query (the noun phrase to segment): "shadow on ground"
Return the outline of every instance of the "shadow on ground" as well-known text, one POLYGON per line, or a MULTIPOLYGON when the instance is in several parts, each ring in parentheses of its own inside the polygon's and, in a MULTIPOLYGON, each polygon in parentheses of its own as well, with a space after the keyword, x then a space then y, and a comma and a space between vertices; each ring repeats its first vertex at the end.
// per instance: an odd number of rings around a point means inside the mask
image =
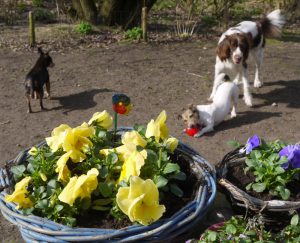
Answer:
MULTIPOLYGON (((246 111, 244 112, 239 112, 237 116, 237 117, 234 118, 226 121, 215 128, 216 132, 221 131, 223 131, 252 124, 274 117, 281 117, 282 113, 280 112, 270 112, 250 111, 246 111)), ((209 136, 213 136, 215 132, 213 132, 208 134, 209 136)))
POLYGON ((266 93, 257 94, 253 94, 254 98, 259 98, 265 101, 264 102, 264 103, 255 107, 266 106, 271 105, 274 103, 280 103, 287 104, 287 107, 294 108, 300 108, 300 98, 299 94, 300 86, 300 80, 290 80, 286 81, 282 80, 280 80, 273 82, 265 83, 264 86, 280 86, 273 89, 266 93))
POLYGON ((100 93, 109 92, 114 92, 114 90, 104 88, 102 89, 94 89, 85 91, 78 93, 60 97, 52 97, 52 100, 58 100, 60 104, 60 106, 52 108, 51 110, 57 110, 64 109, 63 114, 67 114, 72 111, 77 110, 82 110, 91 108, 97 105, 97 104, 94 100, 94 96, 100 93))

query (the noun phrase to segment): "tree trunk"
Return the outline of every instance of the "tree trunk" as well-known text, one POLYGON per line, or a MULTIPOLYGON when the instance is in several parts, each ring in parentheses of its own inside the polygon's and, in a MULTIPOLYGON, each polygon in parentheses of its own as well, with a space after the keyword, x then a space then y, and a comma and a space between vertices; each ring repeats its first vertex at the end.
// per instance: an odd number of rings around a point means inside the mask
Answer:
POLYGON ((96 6, 93 0, 72 0, 72 5, 76 12, 79 19, 87 21, 93 24, 96 24, 97 22, 97 11, 96 6))
POLYGON ((96 24, 97 22, 97 11, 96 6, 93 0, 80 0, 80 2, 84 15, 85 20, 91 23, 96 24))
POLYGON ((78 18, 83 20, 84 18, 84 14, 83 10, 81 6, 80 0, 72 0, 72 5, 76 12, 78 18))
POLYGON ((298 0, 288 0, 283 2, 283 7, 286 13, 288 19, 294 21, 299 18, 300 18, 300 1, 298 0))
POLYGON ((145 6, 150 10, 156 1, 157 0, 143 0, 145 1, 138 0, 104 0, 101 10, 101 17, 104 24, 111 25, 120 25, 124 30, 129 29, 140 25, 141 21, 141 16, 142 8, 145 2, 145 6))

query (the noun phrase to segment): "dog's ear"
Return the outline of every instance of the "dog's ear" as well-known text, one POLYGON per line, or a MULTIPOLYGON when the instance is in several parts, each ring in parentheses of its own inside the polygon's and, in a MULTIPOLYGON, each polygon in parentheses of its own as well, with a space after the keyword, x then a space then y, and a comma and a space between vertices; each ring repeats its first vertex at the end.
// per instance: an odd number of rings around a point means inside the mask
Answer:
POLYGON ((188 103, 188 109, 194 110, 193 109, 195 108, 194 104, 190 103, 189 105, 188 103))
POLYGON ((44 53, 41 47, 38 47, 38 53, 42 55, 44 54, 44 53))
POLYGON ((224 36, 226 37, 218 44, 216 51, 216 53, 222 62, 223 61, 227 59, 230 58, 230 41, 228 36, 224 36))

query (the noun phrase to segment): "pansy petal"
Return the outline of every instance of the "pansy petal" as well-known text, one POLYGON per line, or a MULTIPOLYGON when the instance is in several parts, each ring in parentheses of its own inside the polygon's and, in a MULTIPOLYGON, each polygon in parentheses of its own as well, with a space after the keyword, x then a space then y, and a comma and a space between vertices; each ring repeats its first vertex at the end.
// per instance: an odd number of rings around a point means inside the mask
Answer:
POLYGON ((141 224, 145 226, 150 224, 156 221, 160 218, 161 218, 166 209, 164 205, 153 205, 149 206, 143 203, 137 207, 138 206, 134 207, 134 210, 132 214, 133 218, 141 224))

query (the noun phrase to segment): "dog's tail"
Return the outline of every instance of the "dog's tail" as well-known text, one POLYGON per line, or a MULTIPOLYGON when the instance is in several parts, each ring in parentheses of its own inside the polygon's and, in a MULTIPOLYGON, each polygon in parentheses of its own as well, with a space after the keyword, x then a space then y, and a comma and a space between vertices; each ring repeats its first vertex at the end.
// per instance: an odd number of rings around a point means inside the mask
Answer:
POLYGON ((266 16, 265 16, 259 21, 261 25, 263 34, 266 38, 272 38, 280 36, 282 28, 285 23, 285 18, 282 14, 280 9, 278 9, 273 11, 266 16))

